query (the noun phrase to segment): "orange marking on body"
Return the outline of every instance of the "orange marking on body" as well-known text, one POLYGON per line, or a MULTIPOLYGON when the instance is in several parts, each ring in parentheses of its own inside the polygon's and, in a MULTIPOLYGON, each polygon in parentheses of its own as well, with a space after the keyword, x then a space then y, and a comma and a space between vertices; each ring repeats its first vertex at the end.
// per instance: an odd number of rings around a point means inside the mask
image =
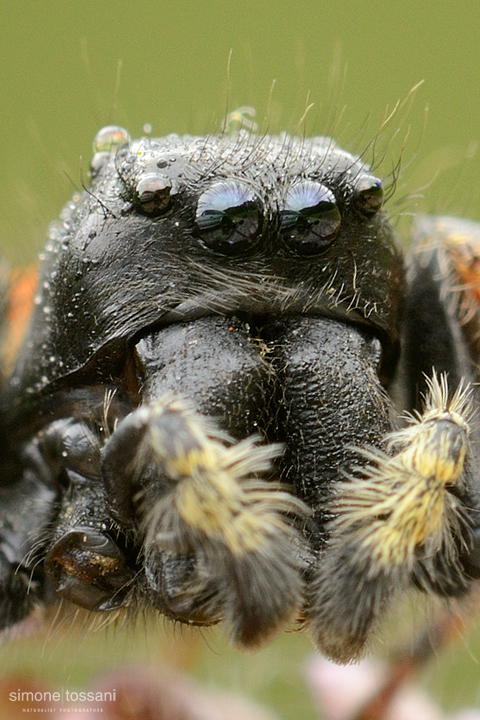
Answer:
POLYGON ((38 279, 38 273, 36 265, 18 270, 13 270, 10 275, 8 294, 8 307, 7 314, 8 320, 3 351, 4 362, 7 371, 11 369, 26 331, 34 305, 34 297, 38 279))
POLYGON ((444 255, 444 260, 439 259, 448 280, 448 289, 457 298, 459 319, 462 324, 468 323, 478 313, 480 306, 480 234, 477 229, 472 229, 472 222, 466 230, 462 227, 455 229, 453 220, 445 222, 439 219, 436 229, 442 239, 441 251, 444 255), (448 278, 448 268, 451 276, 448 278))
POLYGON ((467 240, 464 235, 454 236, 448 237, 445 244, 446 248, 453 263, 455 271, 465 285, 468 290, 472 292, 480 299, 480 237, 471 237, 467 240))

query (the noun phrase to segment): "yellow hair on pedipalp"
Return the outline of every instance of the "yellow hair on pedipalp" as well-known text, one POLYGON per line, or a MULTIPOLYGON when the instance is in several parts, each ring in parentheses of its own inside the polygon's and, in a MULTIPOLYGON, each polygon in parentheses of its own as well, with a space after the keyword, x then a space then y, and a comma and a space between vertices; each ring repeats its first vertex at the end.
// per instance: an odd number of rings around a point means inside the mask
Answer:
POLYGON ((152 424, 147 435, 145 455, 162 468, 170 483, 169 487, 145 512, 146 546, 167 541, 185 545, 188 537, 192 546, 196 543, 219 543, 235 556, 261 551, 276 537, 294 538, 295 532, 287 514, 305 516, 309 511, 303 502, 279 488, 278 483, 267 482, 258 477, 270 469, 273 459, 282 451, 279 445, 258 445, 258 438, 249 438, 237 443, 226 444, 228 437, 195 412, 184 400, 167 396, 157 405, 158 416, 173 412, 182 424, 177 438, 172 439, 161 425, 152 424))
POLYGON ((155 592, 164 593, 165 582, 170 590, 161 597, 175 617, 199 618, 201 623, 225 622, 230 628, 232 640, 237 646, 248 649, 259 646, 298 617, 303 600, 304 583, 302 574, 307 562, 306 553, 301 554, 302 539, 295 521, 311 513, 304 503, 283 489, 279 484, 262 478, 271 475, 272 460, 281 453, 281 445, 259 445, 259 437, 248 438, 236 443, 185 400, 168 394, 146 409, 142 420, 144 434, 138 469, 139 475, 148 479, 135 497, 142 524, 143 550, 148 566, 156 568, 149 580, 155 592))
POLYGON ((387 442, 388 454, 377 450, 363 449, 359 452, 369 463, 339 485, 332 508, 336 518, 331 522, 331 532, 337 537, 344 536, 354 543, 359 558, 369 557, 374 573, 381 567, 390 568, 401 567, 411 571, 419 553, 431 557, 442 548, 447 556, 455 556, 454 538, 460 535, 458 529, 465 521, 461 505, 448 489, 462 482, 470 429, 468 421, 471 415, 469 391, 461 386, 449 402, 446 376, 439 378, 434 374, 429 382, 424 414, 415 418, 411 417, 409 426, 391 434, 387 442))

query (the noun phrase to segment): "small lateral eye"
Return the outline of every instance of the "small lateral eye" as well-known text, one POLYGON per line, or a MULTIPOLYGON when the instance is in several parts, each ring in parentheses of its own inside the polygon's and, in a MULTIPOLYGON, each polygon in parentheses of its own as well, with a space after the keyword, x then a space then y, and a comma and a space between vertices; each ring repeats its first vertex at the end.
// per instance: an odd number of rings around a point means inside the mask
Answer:
POLYGON ((170 180, 161 174, 155 173, 150 173, 143 176, 136 185, 135 192, 141 211, 151 216, 157 216, 165 213, 169 208, 171 204, 171 195, 172 185, 170 180))
POLYGON ((261 221, 257 198, 254 192, 247 186, 237 181, 220 181, 210 186, 198 199, 195 218, 195 228, 194 233, 206 247, 214 251, 228 256, 243 254, 252 248, 256 243, 261 221))
POLYGON ((384 196, 381 180, 371 175, 363 174, 356 179, 355 186, 355 200, 358 210, 367 217, 371 217, 377 213, 381 208, 383 204, 384 196))
POLYGON ((281 214, 281 226, 285 242, 298 254, 308 256, 322 253, 332 244, 338 234, 341 224, 341 217, 334 195, 330 189, 315 181, 306 180, 297 183, 288 190, 285 200, 284 208, 281 214))

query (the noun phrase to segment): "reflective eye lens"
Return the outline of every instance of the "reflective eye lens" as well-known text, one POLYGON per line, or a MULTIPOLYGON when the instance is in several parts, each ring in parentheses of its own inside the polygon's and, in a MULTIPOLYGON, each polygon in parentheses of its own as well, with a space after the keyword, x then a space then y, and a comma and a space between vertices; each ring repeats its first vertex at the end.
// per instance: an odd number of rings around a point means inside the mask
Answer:
POLYGON ((214 184, 199 197, 197 205, 195 220, 195 234, 207 248, 225 255, 239 255, 251 249, 255 244, 260 227, 260 215, 257 198, 250 188, 236 181, 223 181, 214 184))
POLYGON ((341 223, 341 217, 332 191, 318 182, 312 181, 302 181, 290 188, 286 196, 284 208, 281 214, 281 225, 285 242, 300 255, 313 255, 321 253, 333 243, 340 229, 341 223))
POLYGON ((137 184, 135 189, 137 198, 143 212, 149 215, 154 216, 160 215, 166 212, 170 206, 172 185, 168 178, 159 174, 152 173, 144 176, 137 184))
POLYGON ((383 190, 381 181, 373 176, 369 175, 360 175, 357 179, 355 185, 356 204, 359 211, 365 216, 370 217, 376 214, 381 208, 383 204, 383 190))

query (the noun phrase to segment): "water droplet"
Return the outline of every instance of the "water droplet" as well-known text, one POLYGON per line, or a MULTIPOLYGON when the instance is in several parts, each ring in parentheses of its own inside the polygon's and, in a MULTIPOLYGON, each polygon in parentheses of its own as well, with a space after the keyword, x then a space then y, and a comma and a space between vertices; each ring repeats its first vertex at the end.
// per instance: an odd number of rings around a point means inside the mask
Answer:
POLYGON ((247 130, 250 132, 258 132, 258 124, 253 119, 256 115, 256 109, 250 106, 243 106, 228 114, 225 120, 223 131, 228 135, 235 135, 241 130, 247 130))
POLYGON ((132 210, 133 206, 134 205, 130 202, 126 202, 122 207, 120 212, 122 216, 127 214, 132 210))
POLYGON ((90 171, 92 180, 96 179, 101 170, 107 165, 110 158, 110 152, 106 151, 101 151, 94 154, 90 163, 90 171))
POLYGON ((103 128, 98 132, 94 139, 93 146, 93 151, 94 153, 106 151, 111 153, 123 145, 131 141, 130 135, 126 129, 119 126, 110 125, 103 128))

